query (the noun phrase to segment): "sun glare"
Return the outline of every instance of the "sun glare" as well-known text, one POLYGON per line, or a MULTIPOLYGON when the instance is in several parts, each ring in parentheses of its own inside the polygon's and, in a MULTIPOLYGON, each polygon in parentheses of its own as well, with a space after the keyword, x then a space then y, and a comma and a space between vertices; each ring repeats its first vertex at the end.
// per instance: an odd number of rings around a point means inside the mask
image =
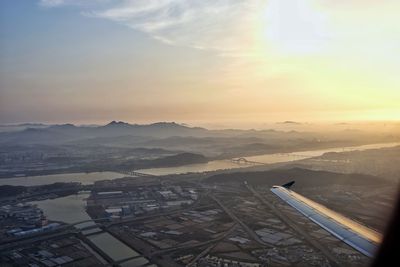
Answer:
POLYGON ((272 47, 285 53, 294 54, 312 53, 321 51, 327 44, 329 40, 329 32, 327 24, 327 17, 317 7, 313 0, 299 0, 295 1, 289 0, 271 0, 266 6, 263 22, 264 25, 263 30, 264 38, 272 47))

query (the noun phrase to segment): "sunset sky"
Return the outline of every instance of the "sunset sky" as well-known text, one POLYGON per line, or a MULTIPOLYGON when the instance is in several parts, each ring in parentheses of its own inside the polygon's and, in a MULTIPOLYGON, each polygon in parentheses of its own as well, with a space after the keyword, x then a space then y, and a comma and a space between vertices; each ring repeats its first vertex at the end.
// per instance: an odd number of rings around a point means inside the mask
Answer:
POLYGON ((26 1, 2 0, 0 6, 0 123, 34 122, 50 122, 97 123, 115 120, 143 123, 158 121, 175 121, 195 124, 214 123, 266 122, 290 120, 299 121, 400 120, 400 31, 399 22, 400 0, 271 0, 267 1, 211 0, 92 0, 48 0, 26 1))

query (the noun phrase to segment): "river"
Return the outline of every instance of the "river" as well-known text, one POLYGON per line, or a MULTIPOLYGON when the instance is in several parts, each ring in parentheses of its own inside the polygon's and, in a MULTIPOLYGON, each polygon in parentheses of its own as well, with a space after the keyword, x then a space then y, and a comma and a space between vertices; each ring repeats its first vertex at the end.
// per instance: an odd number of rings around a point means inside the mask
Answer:
POLYGON ((359 151, 363 151, 371 149, 376 149, 392 147, 399 146, 400 143, 382 143, 380 144, 372 144, 366 145, 345 147, 324 149, 318 150, 303 151, 287 153, 268 154, 264 155, 256 156, 246 157, 247 160, 256 162, 272 164, 273 163, 279 163, 305 159, 321 156, 326 153, 333 152, 344 152, 359 151))
MULTIPOLYGON (((400 143, 381 143, 379 144, 374 144, 358 146, 344 147, 325 149, 293 152, 289 153, 280 153, 268 154, 256 156, 244 157, 248 161, 256 162, 264 164, 269 164, 289 162, 321 156, 326 153, 331 152, 335 152, 362 151, 370 149, 375 149, 399 146, 400 143)), ((247 167, 250 165, 234 163, 230 160, 217 160, 202 164, 194 164, 177 167, 157 168, 138 170, 137 171, 142 173, 154 175, 160 175, 177 174, 193 172, 201 172, 235 168, 242 167, 247 167)))
MULTIPOLYGON (((0 185, 21 185, 26 186, 50 184, 56 182, 80 182, 83 184, 90 184, 96 181, 110 179, 114 179, 123 177, 123 174, 112 172, 95 172, 91 173, 72 173, 52 175, 39 176, 6 178, 0 179, 0 185)), ((341 147, 326 149, 302 151, 287 153, 266 154, 257 156, 245 157, 248 161, 252 161, 267 164, 290 162, 319 156, 329 152, 336 152, 353 151, 357 150, 361 151, 371 149, 385 148, 399 146, 400 143, 385 143, 357 146, 341 147)), ((160 168, 156 168, 137 170, 139 172, 154 175, 163 175, 189 173, 189 172, 198 173, 202 172, 236 168, 247 167, 250 165, 236 163, 229 160, 215 160, 207 163, 184 165, 186 166, 160 168)))

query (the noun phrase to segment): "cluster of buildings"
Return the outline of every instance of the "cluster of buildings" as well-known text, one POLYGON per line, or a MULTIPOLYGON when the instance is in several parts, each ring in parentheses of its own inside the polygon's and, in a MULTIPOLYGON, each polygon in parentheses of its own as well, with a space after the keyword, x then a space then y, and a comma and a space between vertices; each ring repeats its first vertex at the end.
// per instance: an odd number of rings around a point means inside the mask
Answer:
POLYGON ((161 186, 152 186, 120 190, 112 191, 93 191, 89 199, 87 200, 88 210, 92 217, 103 217, 118 218, 130 216, 138 216, 147 213, 172 209, 190 205, 198 198, 197 192, 191 188, 183 188, 180 186, 161 186))
POLYGON ((62 226, 58 223, 49 223, 42 210, 33 204, 25 203, 19 203, 17 204, 9 205, 5 205, 0 207, 0 218, 2 231, 0 232, 6 237, 20 237, 39 233, 54 230, 62 226))
POLYGON ((31 229, 24 230, 21 228, 17 228, 7 231, 7 234, 11 236, 20 237, 28 235, 36 234, 48 231, 50 231, 58 229, 60 226, 60 224, 58 223, 51 223, 44 226, 39 227, 31 229))
POLYGON ((59 226, 59 224, 48 224, 48 220, 44 215, 42 210, 37 207, 36 205, 24 203, 19 203, 17 204, 9 205, 5 205, 0 207, 0 219, 2 222, 3 234, 10 236, 20 236, 25 235, 32 234, 53 229, 59 226))
POLYGON ((44 265, 48 267, 60 266, 61 265, 75 261, 71 257, 67 256, 57 256, 50 252, 46 250, 40 250, 35 253, 32 253, 30 256, 34 259, 40 262, 44 265))
POLYGON ((31 244, 27 244, 16 249, 1 253, 0 258, 0 262, 6 266, 20 266, 41 267, 70 266, 78 267, 91 266, 102 266, 102 263, 87 248, 80 240, 75 237, 71 236, 67 237, 57 238, 31 244))
POLYGON ((138 221, 131 221, 113 226, 109 229, 114 235, 119 237, 136 248, 140 251, 154 251, 155 255, 151 255, 150 259, 154 260, 160 266, 187 266, 204 248, 198 246, 203 242, 209 246, 208 242, 219 238, 232 228, 234 224, 226 215, 223 210, 217 207, 214 202, 207 200, 203 202, 203 197, 196 205, 178 212, 173 211, 164 213, 159 216, 148 216, 146 219, 138 221), (175 250, 178 246, 180 249, 173 253, 169 250, 175 250))
POLYGON ((244 262, 217 257, 216 256, 206 255, 208 256, 202 258, 195 266, 208 267, 259 267, 263 266, 259 263, 256 263, 244 262))
POLYGON ((62 159, 66 157, 64 153, 59 153, 56 151, 52 152, 48 151, 36 151, 36 149, 26 148, 27 149, 15 150, 6 150, 0 151, 0 175, 11 173, 9 172, 15 173, 15 176, 24 176, 25 171, 40 171, 48 169, 56 169, 64 165, 59 162, 50 160, 58 157, 62 159))
POLYGON ((32 225, 41 226, 47 224, 47 219, 43 214, 42 210, 35 205, 22 203, 20 203, 13 205, 5 205, 0 207, 0 219, 12 218, 19 222, 23 222, 28 225, 32 225))

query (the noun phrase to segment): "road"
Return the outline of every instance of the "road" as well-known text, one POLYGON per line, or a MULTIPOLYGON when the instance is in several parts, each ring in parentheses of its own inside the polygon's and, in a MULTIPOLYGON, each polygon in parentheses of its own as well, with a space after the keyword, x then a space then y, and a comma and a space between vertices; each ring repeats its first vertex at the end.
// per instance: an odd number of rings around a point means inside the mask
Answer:
POLYGON ((214 239, 209 240, 191 245, 184 245, 178 246, 171 248, 161 250, 155 251, 157 252, 152 253, 151 257, 152 257, 163 254, 178 250, 183 249, 188 249, 197 247, 201 247, 207 245, 213 244, 224 239, 229 235, 236 229, 237 225, 235 224, 227 231, 219 237, 214 239))
POLYGON ((210 198, 212 198, 228 215, 234 221, 240 225, 252 239, 263 246, 268 247, 273 247, 269 244, 268 244, 261 240, 259 236, 243 222, 234 214, 214 196, 210 194, 210 198))

